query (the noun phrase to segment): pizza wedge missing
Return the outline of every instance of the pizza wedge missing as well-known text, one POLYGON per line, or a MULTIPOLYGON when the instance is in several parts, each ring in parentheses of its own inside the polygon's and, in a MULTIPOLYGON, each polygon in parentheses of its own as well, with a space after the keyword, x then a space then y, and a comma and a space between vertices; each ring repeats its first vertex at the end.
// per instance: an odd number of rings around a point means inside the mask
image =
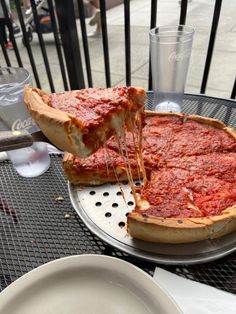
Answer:
MULTIPOLYGON (((151 242, 174 243, 187 243, 220 237, 236 230, 236 132, 221 122, 214 119, 194 115, 188 116, 176 114, 163 114, 147 112, 142 133, 142 154, 144 166, 146 170, 147 183, 140 187, 136 187, 136 206, 129 214, 127 218, 127 226, 128 234, 135 238, 151 242)), ((106 148, 100 149, 88 158, 83 159, 67 154, 63 163, 65 171, 70 181, 75 184, 96 185, 112 182, 126 180, 125 162, 120 155, 120 148, 115 138, 111 137, 106 144, 106 148), (106 159, 107 153, 111 159, 106 159)), ((131 133, 127 131, 124 140, 126 147, 133 179, 140 179, 140 174, 137 170, 137 161, 131 133)))
POLYGON ((62 150, 81 157, 86 157, 90 155, 105 143, 112 135, 122 133, 125 125, 128 129, 132 129, 137 118, 143 112, 144 102, 146 98, 146 93, 142 88, 132 87, 95 88, 73 91, 69 91, 60 93, 48 94, 41 90, 26 85, 24 92, 24 100, 33 118, 46 137, 56 146, 62 150))

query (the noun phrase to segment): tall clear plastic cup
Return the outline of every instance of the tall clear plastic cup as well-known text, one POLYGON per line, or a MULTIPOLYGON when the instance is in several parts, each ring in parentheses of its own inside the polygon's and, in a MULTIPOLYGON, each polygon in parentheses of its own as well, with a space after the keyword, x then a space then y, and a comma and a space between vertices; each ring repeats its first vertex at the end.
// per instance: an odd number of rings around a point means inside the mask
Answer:
MULTIPOLYGON (((37 126, 31 117, 29 111, 24 103, 23 96, 24 85, 30 83, 31 81, 30 75, 26 69, 22 68, 17 68, 8 67, 4 68, 0 68, 0 131, 5 131, 10 130, 14 131, 19 130, 26 130, 31 134, 39 130, 37 126)), ((48 152, 46 143, 42 142, 36 142, 30 147, 9 151, 7 153, 16 171, 23 177, 34 177, 42 174, 50 167, 50 157, 48 152)))
POLYGON ((162 26, 150 30, 150 42, 151 64, 153 86, 154 96, 153 109, 157 111, 176 112, 181 112, 183 99, 192 47, 193 37, 195 30, 190 26, 181 25, 177 26, 162 26))

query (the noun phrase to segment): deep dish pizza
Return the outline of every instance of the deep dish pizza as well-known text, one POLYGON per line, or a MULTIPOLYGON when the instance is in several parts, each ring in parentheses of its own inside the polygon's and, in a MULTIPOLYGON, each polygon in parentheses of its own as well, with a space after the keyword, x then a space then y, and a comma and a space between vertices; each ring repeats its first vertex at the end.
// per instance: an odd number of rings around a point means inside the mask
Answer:
POLYGON ((120 136, 125 127, 130 130, 134 129, 134 124, 139 123, 141 127, 142 114, 146 95, 144 89, 136 87, 126 87, 120 86, 112 88, 94 88, 58 93, 48 94, 39 89, 26 85, 24 92, 24 100, 33 118, 48 139, 56 146, 62 150, 72 153, 81 157, 86 157, 90 155, 106 142, 112 135, 116 135, 120 136))
MULTIPOLYGON (((146 114, 142 137, 142 155, 146 178, 144 184, 136 188, 136 207, 128 216, 127 223, 127 230, 132 237, 151 242, 178 243, 184 243, 216 238, 229 233, 236 229, 236 132, 219 121, 194 115, 186 116, 182 114, 163 114, 150 112, 146 114)), ((126 131, 125 137, 121 139, 121 144, 113 137, 108 140, 105 147, 101 148, 94 154, 87 158, 82 159, 69 154, 65 155, 63 163, 64 168, 70 182, 77 184, 96 185, 114 181, 121 181, 127 179, 127 159, 122 158, 125 153, 128 157, 130 170, 134 179, 139 179, 143 176, 143 172, 138 170, 137 153, 133 132, 126 131), (121 152, 122 146, 125 152, 121 152)))

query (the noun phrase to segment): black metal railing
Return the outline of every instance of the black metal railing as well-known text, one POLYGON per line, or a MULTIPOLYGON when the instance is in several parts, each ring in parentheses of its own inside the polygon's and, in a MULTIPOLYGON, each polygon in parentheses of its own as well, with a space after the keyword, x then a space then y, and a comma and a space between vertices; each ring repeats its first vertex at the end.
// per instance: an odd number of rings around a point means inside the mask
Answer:
POLYGON ((218 26, 219 22, 220 14, 221 10, 222 0, 216 0, 215 2, 215 6, 214 10, 212 23, 210 36, 205 64, 202 82, 200 92, 204 94, 205 94, 210 68, 211 63, 213 54, 216 36, 218 26))
POLYGON ((36 83, 38 88, 41 88, 41 86, 37 69, 32 51, 28 38, 26 27, 24 22, 24 18, 22 13, 21 8, 19 1, 15 1, 16 8, 21 28, 24 41, 25 44, 32 69, 36 83))
MULTIPOLYGON (((48 80, 51 92, 54 92, 55 90, 53 75, 50 67, 50 63, 48 59, 48 54, 46 49, 44 40, 43 35, 40 24, 40 17, 38 13, 38 8, 34 0, 30 0, 32 11, 32 18, 25 19, 23 11, 22 13, 21 1, 15 0, 11 2, 15 7, 16 12, 17 16, 20 26, 22 34, 22 41, 27 51, 28 56, 33 74, 36 86, 40 88, 45 88, 42 86, 35 59, 35 56, 32 50, 31 43, 32 38, 31 37, 32 27, 34 27, 34 31, 37 35, 45 69, 45 73, 48 80), (32 23, 25 23, 31 19, 32 19, 32 23)), ((58 27, 54 9, 54 4, 52 0, 49 0, 44 2, 46 2, 48 9, 48 15, 50 16, 50 20, 53 34, 54 34, 54 41, 57 53, 57 57, 64 87, 65 91, 69 89, 67 79, 68 67, 66 70, 64 63, 64 57, 61 50, 58 27)), ((23 67, 24 65, 22 61, 13 29, 10 22, 9 37, 12 42, 14 49, 17 61, 17 66, 23 67)), ((0 42, 2 49, 4 58, 7 66, 11 66, 13 65, 9 57, 9 53, 5 47, 2 37, 0 33, 0 42)), ((6 4, 5 0, 0 0, 2 7, 4 12, 5 18, 10 19, 9 9, 6 4)), ((5 66, 2 63, 1 66, 5 66)))
MULTIPOLYGON (((79 11, 80 29, 78 29, 75 14, 75 2, 72 0, 58 0, 53 2, 53 0, 41 0, 47 4, 54 40, 56 52, 55 57, 57 60, 61 75, 63 84, 65 90, 72 89, 78 89, 94 86, 93 74, 91 65, 90 48, 88 41, 86 24, 83 0, 77 0, 77 4, 79 11), (85 74, 87 79, 85 83, 85 74), (81 40, 79 34, 79 33, 81 33, 81 40)), ((208 45, 201 83, 199 89, 200 93, 205 94, 207 90, 207 86, 217 34, 217 30, 220 19, 222 0, 215 0, 215 3, 208 45)), ((131 38, 131 15, 130 0, 123 0, 124 12, 124 39, 125 59, 123 60, 125 67, 125 72, 124 74, 126 85, 132 85, 132 62, 131 53, 132 49, 131 38)), ((107 0, 100 0, 101 21, 102 35, 101 41, 104 64, 104 76, 106 87, 112 86, 111 73, 109 43, 109 26, 107 23, 107 0)), ((26 48, 36 85, 40 88, 43 88, 38 71, 29 35, 30 29, 23 14, 20 0, 12 0, 12 3, 15 7, 22 34, 22 39, 26 48)), ((34 0, 30 0, 32 11, 34 30, 37 35, 40 49, 42 56, 46 75, 51 92, 56 90, 53 74, 48 56, 42 29, 40 23, 40 17, 37 6, 34 0)), ((17 44, 17 43, 12 25, 9 28, 9 34, 14 48, 16 63, 20 67, 24 66, 17 44)), ((157 0, 151 0, 150 4, 150 28, 154 28, 157 24, 157 0)), ((182 0, 179 9, 179 24, 185 24, 188 13, 188 0, 182 0)), ((0 34, 0 41, 2 52, 2 59, 6 62, 0 66, 12 66, 12 53, 10 56, 5 46, 2 36, 0 34)), ((9 18, 9 12, 7 8, 5 0, 0 0, 5 17, 9 18)), ((148 85, 148 89, 152 90, 152 81, 149 61, 149 70, 147 79, 148 85)), ((236 77, 233 83, 232 91, 229 97, 233 99, 236 97, 236 77)), ((147 44, 147 55, 149 48, 147 44)))
POLYGON ((60 0, 55 1, 55 6, 57 14, 60 32, 64 53, 70 85, 71 89, 81 89, 85 87, 84 77, 83 72, 81 55, 80 50, 80 46, 79 42, 75 16, 73 1, 72 0, 68 1, 60 0))

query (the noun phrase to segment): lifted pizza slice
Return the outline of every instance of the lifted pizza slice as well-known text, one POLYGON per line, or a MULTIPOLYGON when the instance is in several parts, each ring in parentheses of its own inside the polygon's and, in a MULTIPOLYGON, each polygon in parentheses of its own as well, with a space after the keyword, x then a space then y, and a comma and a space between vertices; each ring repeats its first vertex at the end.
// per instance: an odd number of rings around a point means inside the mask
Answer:
POLYGON ((124 129, 124 124, 128 129, 133 130, 136 120, 140 120, 143 111, 146 94, 144 89, 136 87, 122 87, 122 86, 111 88, 94 88, 58 93, 48 94, 39 89, 25 85, 24 100, 33 118, 47 138, 56 146, 60 149, 81 157, 86 157, 90 155, 100 147, 114 134, 122 134, 124 129))

